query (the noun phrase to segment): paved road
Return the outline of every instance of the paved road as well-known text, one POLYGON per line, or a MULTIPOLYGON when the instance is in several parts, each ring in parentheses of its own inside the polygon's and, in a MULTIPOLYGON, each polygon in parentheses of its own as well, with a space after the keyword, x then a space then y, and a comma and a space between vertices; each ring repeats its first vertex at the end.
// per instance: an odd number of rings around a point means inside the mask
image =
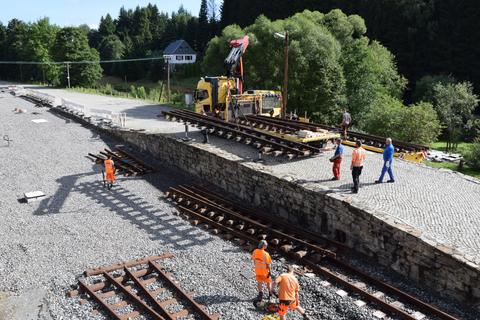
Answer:
MULTIPOLYGON (((331 165, 327 159, 332 155, 328 152, 320 156, 299 161, 281 161, 267 158, 265 162, 266 170, 279 175, 289 176, 299 183, 318 183, 329 187, 338 192, 367 202, 374 209, 385 211, 398 219, 423 231, 428 236, 452 246, 469 255, 480 265, 480 181, 450 171, 432 168, 399 160, 395 161, 394 166, 397 181, 393 184, 376 185, 372 182, 378 178, 382 164, 381 154, 369 153, 361 180, 362 187, 358 195, 350 195, 351 182, 349 163, 351 159, 351 148, 346 148, 346 158, 342 164, 342 177, 340 181, 328 181, 332 177, 331 165)), ((133 124, 135 128, 141 127, 150 130, 182 136, 184 130, 181 124, 168 122, 154 117, 165 107, 150 105, 135 100, 89 95, 54 89, 42 89, 41 91, 63 97, 78 103, 94 107, 100 106, 113 110, 127 112, 134 120, 133 124)), ((246 162, 255 159, 257 155, 254 149, 231 141, 212 137, 210 146, 197 145, 202 148, 207 148, 213 152, 221 151, 230 153, 246 162)), ((199 134, 193 130, 191 136, 200 140, 199 134)))

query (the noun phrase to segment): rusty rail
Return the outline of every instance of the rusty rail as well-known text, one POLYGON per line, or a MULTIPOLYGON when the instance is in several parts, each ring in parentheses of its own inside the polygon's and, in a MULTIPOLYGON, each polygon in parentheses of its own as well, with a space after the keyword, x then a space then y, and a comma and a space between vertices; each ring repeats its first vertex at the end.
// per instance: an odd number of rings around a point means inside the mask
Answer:
POLYGON ((209 314, 204 306, 194 301, 192 293, 188 293, 173 279, 173 275, 164 271, 156 261, 173 256, 168 253, 160 256, 154 256, 103 267, 85 270, 85 278, 79 280, 79 288, 68 293, 71 298, 81 293, 87 294, 90 299, 94 300, 102 310, 115 319, 124 320, 142 315, 157 320, 173 320, 184 317, 191 317, 204 320, 215 320, 219 319, 219 314, 209 314), (160 300, 159 294, 165 291, 170 291, 173 297, 165 300, 160 300), (168 310, 170 305, 181 305, 183 309, 173 312, 168 310), (95 276, 95 283, 90 284, 89 276, 95 276), (130 308, 129 312, 125 313, 125 307, 130 308), (147 285, 156 284, 153 288, 147 285), (98 281, 100 276, 104 280, 98 281))
POLYGON ((368 291, 322 265, 322 261, 330 262, 345 273, 360 278, 373 288, 377 288, 393 296, 418 310, 445 320, 456 320, 457 318, 385 282, 375 278, 352 266, 338 256, 336 249, 330 250, 326 249, 331 242, 321 238, 280 222, 276 219, 272 220, 271 216, 267 223, 263 222, 268 215, 251 210, 244 214, 245 207, 230 200, 221 200, 226 197, 196 186, 180 186, 169 189, 167 196, 177 203, 178 209, 182 216, 190 220, 193 225, 207 225, 217 234, 224 233, 227 239, 237 238, 244 244, 253 247, 259 239, 267 239, 270 244, 270 249, 281 254, 294 259, 315 272, 331 280, 349 291, 359 295, 368 301, 375 304, 387 313, 395 315, 402 319, 411 320, 416 319, 414 315, 404 309, 393 304, 382 298, 372 294, 368 291), (305 236, 305 240, 299 237, 305 236))
MULTIPOLYGON (((312 131, 324 130, 335 131, 340 131, 339 128, 332 126, 315 123, 307 123, 294 120, 268 117, 259 115, 249 115, 245 117, 250 121, 260 121, 294 128, 312 131)), ((354 141, 359 140, 368 145, 381 148, 385 148, 385 143, 386 137, 357 132, 348 130, 346 135, 349 139, 354 141)), ((428 150, 428 146, 392 139, 397 152, 410 152, 428 150)))
POLYGON ((222 137, 229 139, 234 139, 239 142, 242 141, 246 144, 254 146, 262 152, 268 154, 272 153, 276 156, 283 155, 287 155, 289 158, 310 156, 322 152, 318 148, 305 144, 288 140, 256 129, 252 127, 228 122, 215 118, 201 115, 193 112, 181 110, 176 110, 172 111, 163 111, 164 118, 174 121, 182 121, 188 124, 198 126, 204 128, 210 133, 214 133, 222 137))
POLYGON ((123 148, 118 148, 114 150, 105 149, 98 154, 88 153, 87 158, 93 162, 102 163, 110 155, 115 162, 115 167, 119 169, 119 173, 128 176, 144 175, 150 173, 157 171, 155 168, 147 164, 142 160, 128 152, 123 148))

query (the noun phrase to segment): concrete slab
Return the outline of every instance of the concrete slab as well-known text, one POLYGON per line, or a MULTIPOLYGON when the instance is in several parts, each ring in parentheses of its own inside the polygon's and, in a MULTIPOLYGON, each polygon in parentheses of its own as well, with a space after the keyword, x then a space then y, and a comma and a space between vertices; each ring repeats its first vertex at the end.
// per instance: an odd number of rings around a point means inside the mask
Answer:
POLYGON ((47 320, 51 319, 47 311, 48 306, 46 305, 45 298, 47 291, 42 288, 35 288, 16 295, 5 293, 0 293, 0 319, 38 319, 47 320))
POLYGON ((28 204, 29 203, 35 201, 41 200, 41 199, 45 198, 46 194, 41 191, 32 191, 34 192, 30 192, 24 193, 24 197, 28 204))

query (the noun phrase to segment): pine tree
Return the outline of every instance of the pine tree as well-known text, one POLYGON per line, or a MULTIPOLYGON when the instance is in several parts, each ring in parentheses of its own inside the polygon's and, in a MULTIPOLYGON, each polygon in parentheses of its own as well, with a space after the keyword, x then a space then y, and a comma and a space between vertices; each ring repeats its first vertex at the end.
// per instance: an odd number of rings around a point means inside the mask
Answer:
POLYGON ((116 29, 114 22, 110 14, 107 14, 104 19, 102 16, 101 18, 98 30, 103 39, 104 38, 112 35, 115 33, 116 29))
POLYGON ((198 25, 197 42, 198 50, 202 55, 210 38, 210 27, 208 19, 208 11, 207 0, 202 0, 199 14, 198 25))

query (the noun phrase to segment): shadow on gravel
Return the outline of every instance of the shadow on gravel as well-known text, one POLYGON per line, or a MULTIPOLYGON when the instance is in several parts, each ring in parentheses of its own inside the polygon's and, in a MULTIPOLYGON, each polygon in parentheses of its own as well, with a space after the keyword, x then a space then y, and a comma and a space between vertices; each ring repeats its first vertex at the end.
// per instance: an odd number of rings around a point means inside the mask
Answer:
MULTIPOLYGON (((212 237, 206 237, 202 234, 198 232, 198 228, 193 227, 179 220, 170 214, 158 209, 157 204, 153 204, 146 201, 141 196, 131 192, 118 183, 110 190, 104 188, 102 181, 78 182, 79 178, 99 174, 96 172, 62 177, 56 181, 61 184, 55 195, 49 198, 42 200, 34 215, 58 214, 71 213, 81 213, 87 210, 92 201, 86 201, 84 207, 77 208, 73 211, 60 211, 67 198, 71 193, 79 193, 114 212, 123 219, 127 220, 138 228, 145 231, 149 234, 151 240, 160 242, 161 244, 172 245, 175 249, 182 250, 187 249, 193 245, 197 245, 201 246, 211 241, 212 237)), ((167 181, 165 184, 162 188, 166 188, 167 181)))
POLYGON ((209 305, 214 301, 216 305, 217 304, 232 302, 250 302, 253 300, 251 299, 241 299, 237 298, 239 297, 216 294, 217 295, 206 295, 195 297, 195 301, 201 304, 208 305, 209 305))

